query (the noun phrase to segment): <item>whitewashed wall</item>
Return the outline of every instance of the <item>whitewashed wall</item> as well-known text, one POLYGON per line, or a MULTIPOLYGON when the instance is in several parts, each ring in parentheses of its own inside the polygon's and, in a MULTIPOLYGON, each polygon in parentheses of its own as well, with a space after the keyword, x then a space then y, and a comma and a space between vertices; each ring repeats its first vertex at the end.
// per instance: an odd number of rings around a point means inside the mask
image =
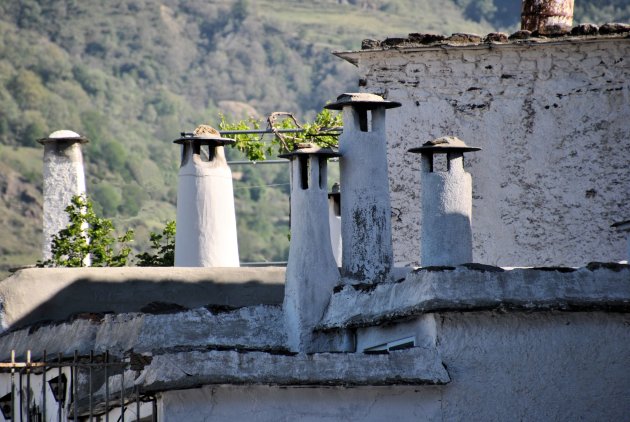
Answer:
POLYGON ((624 237, 608 227, 613 223, 627 219, 630 211, 630 38, 595 38, 536 43, 462 47, 424 47, 406 50, 368 51, 340 54, 358 62, 359 73, 366 83, 365 91, 384 94, 388 100, 399 101, 404 107, 388 112, 389 174, 393 213, 395 262, 417 261, 419 256, 420 213, 419 158, 406 150, 443 135, 455 135, 470 145, 482 147, 483 151, 467 156, 467 169, 473 176, 473 244, 475 261, 498 265, 582 265, 591 261, 618 261, 624 259, 624 237))
MULTIPOLYGON (((428 339, 436 342, 452 381, 445 386, 393 386, 348 388, 334 387, 225 386, 221 385, 160 393, 158 400, 158 419, 166 421, 230 421, 241 420, 264 421, 336 421, 343 420, 372 421, 395 420, 408 421, 477 420, 624 420, 627 416, 627 400, 630 390, 627 363, 630 359, 630 334, 627 329, 630 319, 627 314, 608 314, 600 312, 568 313, 495 313, 489 312, 461 313, 435 314, 436 338, 430 332, 419 344, 428 339)), ((417 334, 413 326, 407 326, 417 334)))

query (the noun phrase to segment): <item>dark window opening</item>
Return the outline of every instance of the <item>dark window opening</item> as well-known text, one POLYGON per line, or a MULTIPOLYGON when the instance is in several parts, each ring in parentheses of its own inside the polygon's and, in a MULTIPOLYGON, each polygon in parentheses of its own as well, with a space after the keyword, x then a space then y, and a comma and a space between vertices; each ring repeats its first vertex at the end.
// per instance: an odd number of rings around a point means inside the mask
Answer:
POLYGON ((358 111, 359 123, 360 131, 365 132, 371 132, 372 128, 372 114, 370 110, 363 109, 359 109, 358 111))
POLYGON ((302 190, 308 189, 309 185, 308 177, 310 172, 309 171, 309 157, 304 155, 299 156, 300 176, 300 182, 302 190))

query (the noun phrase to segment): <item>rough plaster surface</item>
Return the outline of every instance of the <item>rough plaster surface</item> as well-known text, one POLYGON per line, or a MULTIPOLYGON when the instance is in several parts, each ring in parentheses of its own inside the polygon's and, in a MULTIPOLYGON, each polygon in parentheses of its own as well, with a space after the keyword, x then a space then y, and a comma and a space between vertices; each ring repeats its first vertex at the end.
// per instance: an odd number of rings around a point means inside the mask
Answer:
POLYGON ((465 420, 538 420, 575 421, 626 420, 630 388, 627 367, 630 356, 630 317, 626 314, 596 312, 564 313, 551 312, 537 313, 454 312, 437 314, 437 334, 439 349, 451 379, 450 383, 438 385, 343 388, 304 388, 251 385, 246 386, 222 385, 176 391, 168 391, 159 395, 160 415, 168 420, 212 421, 251 420, 267 421, 278 420, 420 420, 424 421, 465 420))
POLYGON ((371 111, 372 131, 363 133, 360 129, 358 111, 351 106, 344 106, 343 111, 344 130, 339 139, 340 167, 340 180, 343 191, 341 198, 342 263, 342 274, 344 281, 351 283, 362 282, 377 282, 387 279, 393 263, 391 224, 391 210, 387 177, 387 144, 385 130, 385 110, 382 106, 371 111))
POLYGON ((463 170, 463 157, 451 158, 448 171, 430 171, 427 159, 423 157, 421 181, 422 185, 422 197, 421 204, 422 216, 424 223, 421 229, 421 255, 420 264, 424 266, 457 265, 472 262, 472 237, 471 224, 472 202, 472 183, 470 174, 463 170))
POLYGON ((92 313, 113 312, 120 313, 137 312, 152 302, 174 303, 189 308, 211 305, 238 307, 262 304, 281 304, 284 296, 285 268, 142 268, 123 267, 119 268, 49 268, 20 270, 0 283, 0 321, 2 330, 18 328, 41 321, 60 321, 78 313, 92 313))
POLYGON ((51 355, 61 353, 68 358, 76 351, 84 356, 92 351, 99 353, 109 351, 112 356, 121 357, 130 352, 139 353, 163 353, 167 350, 190 349, 202 347, 253 350, 286 350, 286 337, 281 306, 258 305, 260 306, 245 307, 230 311, 213 312, 204 307, 175 313, 158 315, 137 313, 119 314, 107 314, 100 318, 80 319, 63 323, 46 325, 8 332, 0 337, 0 360, 5 361, 10 359, 11 350, 16 350, 18 357, 24 355, 26 350, 32 350, 34 359, 39 359, 44 349, 51 355))
POLYGON ((313 155, 307 156, 292 156, 291 164, 291 238, 288 263, 286 271, 285 296, 283 304, 289 345, 290 350, 305 352, 318 351, 318 344, 313 335, 313 328, 320 321, 329 301, 331 292, 340 279, 339 271, 332 252, 328 218, 326 157, 313 155), (308 180, 302 181, 304 175, 308 180))
POLYGON ((417 261, 420 254, 419 160, 406 150, 443 135, 453 135, 484 150, 467 157, 467 167, 473 178, 473 229, 474 261, 503 266, 564 265, 579 266, 591 261, 619 261, 624 259, 624 236, 610 229, 610 224, 627 218, 630 190, 627 186, 630 175, 630 59, 630 38, 551 40, 545 43, 491 44, 467 47, 450 46, 341 53, 342 57, 358 61, 359 73, 366 82, 365 91, 385 94, 388 100, 400 101, 403 107, 388 115, 387 130, 390 190, 393 210, 393 237, 396 262, 417 261))
POLYGON ((239 259, 232 179, 232 174, 224 155, 224 146, 210 147, 214 149, 214 158, 210 161, 203 161, 199 154, 194 154, 190 143, 182 146, 182 162, 179 173, 177 208, 177 223, 175 261, 176 267, 239 267, 239 259))
POLYGON ((506 271, 496 267, 470 269, 460 266, 442 270, 420 269, 409 274, 404 281, 396 283, 382 283, 376 286, 363 286, 358 288, 347 286, 333 294, 330 304, 319 328, 324 329, 356 327, 375 325, 429 312, 444 310, 463 311, 486 309, 521 309, 530 311, 556 309, 608 309, 624 312, 630 312, 630 266, 616 264, 610 269, 595 265, 589 268, 572 269, 568 268, 515 269, 506 271))
POLYGON ((439 349, 453 382, 442 388, 442 420, 454 420, 619 421, 628 419, 628 405, 630 397, 630 378, 627 373, 630 360, 630 315, 596 312, 565 313, 457 313, 440 314, 438 329, 439 349))
POLYGON ((339 387, 297 387, 253 386, 211 386, 195 389, 165 392, 159 395, 159 407, 158 420, 199 422, 212 421, 268 421, 279 422, 308 421, 368 421, 379 422, 389 420, 409 421, 413 420, 440 421, 440 391, 435 387, 368 387, 349 388, 339 387))
POLYGON ((44 159, 43 176, 44 186, 43 195, 44 199, 43 212, 43 260, 52 258, 51 245, 51 238, 68 225, 68 219, 64 209, 70 205, 73 196, 85 194, 86 190, 81 144, 77 142, 57 141, 46 142, 44 149, 44 159))

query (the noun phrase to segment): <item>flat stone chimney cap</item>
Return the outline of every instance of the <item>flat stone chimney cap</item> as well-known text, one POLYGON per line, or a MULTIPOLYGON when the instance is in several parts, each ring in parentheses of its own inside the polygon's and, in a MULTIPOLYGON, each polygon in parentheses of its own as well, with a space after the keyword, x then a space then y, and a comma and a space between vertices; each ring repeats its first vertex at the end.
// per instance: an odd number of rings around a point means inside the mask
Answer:
POLYGON ((344 106, 349 105, 357 106, 357 107, 365 109, 374 109, 379 107, 383 107, 386 109, 400 107, 401 103, 394 101, 389 101, 385 100, 379 95, 367 93, 344 93, 337 97, 337 101, 334 103, 328 104, 323 108, 334 110, 341 110, 344 106))
POLYGON ((41 144, 44 144, 56 142, 76 142, 84 144, 90 141, 86 138, 73 131, 67 130, 59 130, 50 134, 49 137, 45 138, 38 139, 37 142, 41 144))
POLYGON ((438 153, 461 152, 479 151, 481 148, 468 146, 461 140, 456 137, 450 136, 444 136, 428 142, 419 147, 409 149, 408 152, 417 153, 438 153))
POLYGON ((327 157, 339 157, 341 156, 336 148, 325 148, 315 145, 308 143, 310 144, 298 144, 296 149, 290 152, 278 155, 279 158, 285 158, 289 159, 295 156, 304 155, 315 155, 327 157))
POLYGON ((175 140, 174 143, 181 144, 188 142, 193 142, 202 145, 222 146, 222 145, 234 143, 235 139, 221 137, 220 132, 208 125, 200 125, 191 133, 182 132, 181 137, 175 140))

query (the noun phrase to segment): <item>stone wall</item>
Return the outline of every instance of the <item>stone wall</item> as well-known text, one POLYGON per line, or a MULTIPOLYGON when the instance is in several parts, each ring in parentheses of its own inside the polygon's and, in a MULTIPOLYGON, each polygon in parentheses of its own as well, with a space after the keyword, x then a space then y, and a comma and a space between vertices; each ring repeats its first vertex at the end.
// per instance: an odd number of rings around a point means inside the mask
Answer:
POLYGON ((624 237, 610 228, 611 224, 628 218, 630 198, 630 59, 630 38, 574 38, 555 40, 465 46, 447 45, 340 53, 341 57, 357 63, 364 90, 385 95, 387 99, 401 102, 404 107, 388 112, 389 173, 393 212, 394 259, 398 262, 418 261, 420 224, 419 157, 406 151, 429 140, 446 135, 457 136, 469 145, 482 147, 483 151, 466 155, 466 167, 473 177, 473 257, 476 262, 505 266, 556 265, 579 266, 591 261, 618 261, 624 259, 624 237))

